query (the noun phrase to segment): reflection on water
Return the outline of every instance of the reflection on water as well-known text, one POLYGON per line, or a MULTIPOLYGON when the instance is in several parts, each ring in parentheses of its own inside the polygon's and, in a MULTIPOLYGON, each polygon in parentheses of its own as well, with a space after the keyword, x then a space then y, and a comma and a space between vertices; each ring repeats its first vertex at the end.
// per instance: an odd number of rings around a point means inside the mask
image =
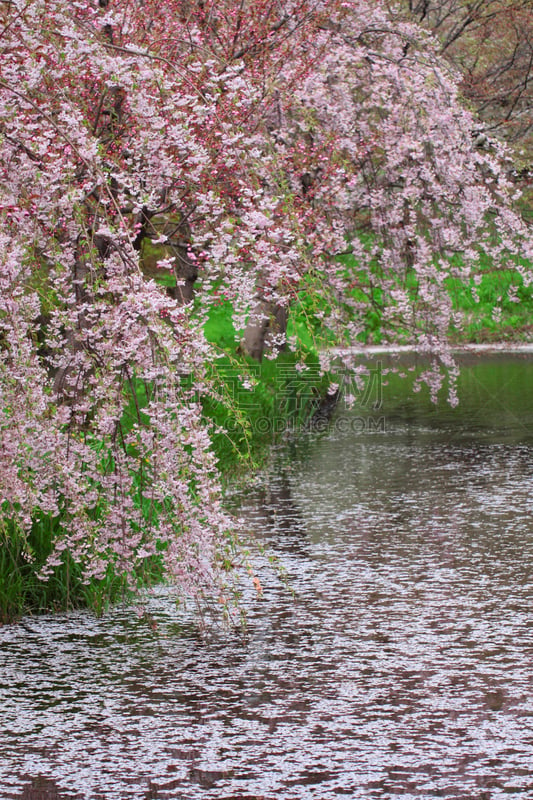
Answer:
POLYGON ((532 577, 533 366, 527 362, 483 364, 462 374, 462 404, 457 410, 432 409, 422 397, 406 396, 392 378, 384 391, 385 431, 359 432, 343 422, 362 411, 342 409, 324 435, 310 434, 276 452, 271 472, 254 491, 236 499, 245 518, 285 568, 295 595, 288 593, 265 557, 259 568, 265 599, 249 598, 249 629, 246 637, 214 631, 200 636, 192 618, 174 608, 162 592, 149 603, 157 631, 119 608, 100 622, 82 613, 63 617, 30 618, 0 630, 0 798, 118 800, 298 798, 456 798, 460 800, 496 800, 510 796, 533 798, 532 577))

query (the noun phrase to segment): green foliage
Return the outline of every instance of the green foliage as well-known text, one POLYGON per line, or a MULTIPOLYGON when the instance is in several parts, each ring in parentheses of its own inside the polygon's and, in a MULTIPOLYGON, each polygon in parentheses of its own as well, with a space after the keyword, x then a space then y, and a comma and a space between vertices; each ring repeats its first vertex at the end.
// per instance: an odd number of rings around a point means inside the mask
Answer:
POLYGON ((288 339, 296 343, 295 352, 303 358, 309 353, 316 354, 322 347, 335 344, 332 332, 325 329, 322 320, 331 314, 336 299, 328 295, 323 284, 323 276, 313 271, 302 278, 299 289, 291 302, 289 316, 287 333, 288 339))
MULTIPOLYGON (((372 271, 362 269, 353 254, 348 253, 338 258, 342 277, 350 287, 350 297, 352 304, 347 310, 349 316, 351 308, 356 310, 362 324, 362 333, 357 337, 360 344, 380 344, 382 340, 382 320, 384 304, 383 290, 375 278, 375 274, 379 269, 378 263, 374 259, 372 271)), ((366 235, 361 238, 366 247, 370 248, 372 244, 371 236, 366 235)))
POLYGON ((249 468, 258 465, 265 453, 267 447, 286 433, 287 429, 295 429, 306 423, 315 405, 326 391, 328 380, 327 375, 321 375, 316 348, 321 332, 319 320, 314 316, 316 301, 311 292, 303 290, 291 309, 288 334, 298 339, 298 346, 295 351, 284 350, 274 359, 265 358, 259 364, 241 352, 232 319, 233 309, 231 302, 222 298, 211 308, 204 329, 206 338, 221 350, 211 377, 217 388, 218 402, 211 397, 202 399, 204 416, 212 425, 212 441, 222 473, 228 475, 243 467, 249 468))
MULTIPOLYGON (((116 576, 110 563, 103 579, 83 580, 81 567, 73 561, 68 552, 64 551, 61 563, 54 567, 52 575, 44 581, 39 574, 52 550, 60 529, 60 520, 44 514, 35 517, 28 532, 19 529, 7 518, 6 509, 2 509, 4 514, 0 521, 0 624, 10 621, 26 613, 39 613, 47 611, 63 611, 79 607, 90 607, 99 615, 107 609, 110 604, 128 596, 128 591, 124 580, 116 576)), ((145 584, 152 583, 162 576, 154 558, 151 574, 146 573, 139 577, 145 584)))

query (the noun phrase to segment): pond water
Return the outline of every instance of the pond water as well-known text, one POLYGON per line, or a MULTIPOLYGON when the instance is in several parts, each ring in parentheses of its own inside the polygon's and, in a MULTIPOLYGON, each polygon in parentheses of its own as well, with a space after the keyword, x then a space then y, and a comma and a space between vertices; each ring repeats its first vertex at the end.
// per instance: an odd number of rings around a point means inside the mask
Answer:
POLYGON ((128 609, 116 609, 100 621, 84 613, 26 619, 0 629, 0 798, 24 800, 111 800, 351 798, 457 798, 461 800, 496 800, 508 797, 533 798, 533 625, 531 611, 533 580, 533 361, 527 358, 485 358, 462 368, 459 408, 432 407, 423 394, 414 395, 385 372, 381 402, 348 410, 341 405, 324 432, 310 432, 274 451, 271 469, 252 490, 233 499, 251 528, 284 568, 293 596, 266 559, 258 558, 264 598, 247 597, 249 622, 246 635, 214 629, 202 636, 192 616, 175 608, 163 590, 149 601, 155 630, 128 609))

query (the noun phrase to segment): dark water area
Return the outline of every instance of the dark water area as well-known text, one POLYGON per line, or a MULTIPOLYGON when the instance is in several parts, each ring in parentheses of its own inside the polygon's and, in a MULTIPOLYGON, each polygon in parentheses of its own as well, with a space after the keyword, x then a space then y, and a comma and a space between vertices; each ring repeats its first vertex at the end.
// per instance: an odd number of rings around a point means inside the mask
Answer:
POLYGON ((328 426, 287 441, 273 452, 270 470, 248 491, 235 494, 231 501, 246 521, 252 535, 284 569, 289 592, 265 554, 256 556, 264 598, 247 593, 248 627, 246 634, 212 628, 201 634, 193 614, 176 609, 163 589, 148 602, 156 630, 127 609, 116 609, 100 621, 85 613, 30 618, 0 629, 0 799, 5 800, 194 800, 242 800, 442 798, 493 800, 510 797, 533 798, 533 359, 483 356, 462 366, 459 407, 432 406, 424 393, 413 394, 380 363, 381 395, 349 410, 341 403, 328 426))

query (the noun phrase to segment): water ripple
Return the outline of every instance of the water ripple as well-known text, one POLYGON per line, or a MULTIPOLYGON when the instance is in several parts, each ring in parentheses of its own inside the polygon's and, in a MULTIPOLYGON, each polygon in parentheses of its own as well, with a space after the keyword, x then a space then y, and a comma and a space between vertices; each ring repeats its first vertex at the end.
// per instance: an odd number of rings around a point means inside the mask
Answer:
POLYGON ((119 607, 99 621, 84 613, 25 619, 15 626, 0 628, 0 797, 4 800, 171 800, 271 800, 299 798, 377 800, 435 798, 490 800, 533 797, 533 635, 531 614, 533 547, 531 512, 532 444, 443 435, 443 428, 398 427, 383 436, 351 437, 334 432, 305 443, 305 454, 283 455, 257 490, 238 499, 240 512, 285 568, 294 597, 286 589, 268 559, 257 556, 264 600, 247 594, 248 632, 200 631, 192 615, 175 608, 163 589, 148 602, 157 631, 119 607))

